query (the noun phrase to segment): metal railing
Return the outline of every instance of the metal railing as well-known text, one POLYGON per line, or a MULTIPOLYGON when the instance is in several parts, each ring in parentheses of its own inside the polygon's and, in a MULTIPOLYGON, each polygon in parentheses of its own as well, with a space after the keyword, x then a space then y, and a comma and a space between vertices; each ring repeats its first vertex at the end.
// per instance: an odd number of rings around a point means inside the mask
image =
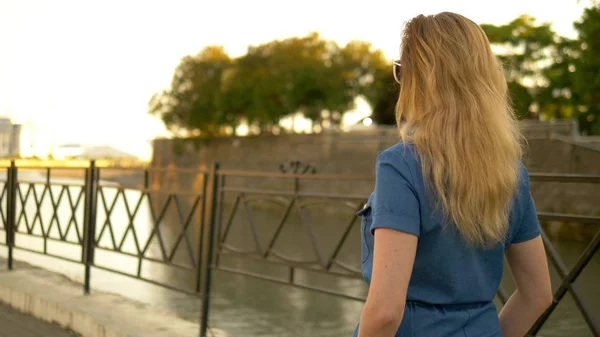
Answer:
MULTIPOLYGON (((558 221, 576 223, 592 226, 597 226, 598 229, 592 239, 577 260, 571 270, 568 270, 562 258, 546 234, 542 229, 542 238, 550 261, 558 273, 562 281, 560 285, 554 294, 553 303, 537 321, 531 329, 529 333, 534 336, 542 327, 567 293, 571 294, 574 301, 590 330, 595 337, 600 337, 600 326, 597 320, 591 315, 590 311, 581 296, 576 287, 575 282, 585 268, 589 263, 600 247, 600 217, 596 216, 587 216, 567 214, 561 214, 542 212, 538 212, 538 218, 542 221, 558 221)), ((536 182, 584 183, 596 184, 600 184, 600 176, 590 175, 564 175, 542 174, 530 174, 531 181, 536 182)))
MULTIPOLYGON (((283 165, 280 172, 256 172, 223 170, 216 164, 204 170, 159 169, 126 169, 128 183, 112 184, 111 168, 98 168, 92 160, 89 167, 74 169, 77 179, 61 179, 55 175, 60 168, 20 168, 13 162, 5 168, 6 178, 0 192, 0 216, 6 240, 0 243, 8 247, 8 269, 14 269, 13 250, 17 249, 84 264, 84 293, 90 293, 92 268, 101 269, 200 297, 201 301, 200 336, 207 336, 213 270, 243 275, 355 300, 364 300, 365 292, 347 291, 319 286, 306 282, 305 274, 319 275, 335 279, 361 280, 360 261, 346 251, 348 247, 358 247, 359 243, 352 239, 352 233, 361 227, 356 214, 367 200, 374 177, 315 174, 315 169, 295 163, 286 170, 283 165), (175 284, 173 280, 159 280, 146 272, 146 264, 156 264, 188 274, 191 282, 175 284), (283 242, 283 233, 290 228, 301 231, 308 241, 304 248, 311 254, 284 251, 291 241, 283 242), (244 265, 228 263, 230 259, 256 262, 285 270, 284 276, 250 271, 244 265), (236 217, 244 220, 248 235, 235 243, 233 229, 236 217), (311 216, 311 209, 320 207, 323 212, 338 220, 321 223, 311 216), (78 248, 81 253, 76 256, 53 248, 54 242, 78 248), (267 210, 270 220, 253 211, 256 203, 267 210), (135 261, 127 266, 119 266, 115 257, 135 261), (318 235, 327 226, 329 235, 318 235), (38 175, 27 179, 27 172, 34 172, 38 175), (324 236, 332 238, 328 243, 320 239, 324 236), (191 175, 191 179, 178 179, 183 175, 191 175), (25 244, 35 238, 39 244, 25 244), (291 214, 298 215, 295 224, 291 214), (177 184, 174 188, 160 188, 177 184)), ((575 222, 598 227, 597 232, 570 271, 546 234, 542 234, 549 258, 562 280, 554 295, 554 303, 531 329, 530 334, 535 336, 567 293, 571 294, 578 308, 594 336, 600 336, 599 326, 574 283, 600 247, 600 217, 547 213, 538 213, 539 220, 575 222)), ((576 183, 600 184, 600 176, 531 174, 531 182, 576 183)), ((503 304, 508 299, 507 293, 500 288, 498 298, 503 304)))

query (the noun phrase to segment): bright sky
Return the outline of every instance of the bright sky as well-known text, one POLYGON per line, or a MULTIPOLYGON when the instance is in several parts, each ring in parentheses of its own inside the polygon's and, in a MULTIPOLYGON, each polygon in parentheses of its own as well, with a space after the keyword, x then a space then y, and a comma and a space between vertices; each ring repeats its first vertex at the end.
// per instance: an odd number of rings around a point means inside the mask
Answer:
POLYGON ((572 0, 531 0, 477 1, 469 0, 423 0, 411 1, 361 0, 308 0, 298 1, 274 0, 158 0, 0 0, 0 115, 12 118, 14 122, 26 124, 21 152, 43 154, 50 146, 66 143, 101 144, 110 145, 146 158, 150 155, 149 140, 165 132, 161 122, 147 114, 147 102, 153 93, 169 86, 173 71, 182 56, 196 53, 205 46, 214 44, 223 45, 232 56, 242 55, 250 45, 317 31, 325 38, 335 40, 342 44, 354 39, 369 41, 391 58, 397 56, 403 22, 419 13, 430 14, 446 10, 461 13, 479 23, 505 24, 524 12, 543 21, 552 22, 555 30, 564 35, 573 36, 572 22, 580 17, 584 5, 572 0))

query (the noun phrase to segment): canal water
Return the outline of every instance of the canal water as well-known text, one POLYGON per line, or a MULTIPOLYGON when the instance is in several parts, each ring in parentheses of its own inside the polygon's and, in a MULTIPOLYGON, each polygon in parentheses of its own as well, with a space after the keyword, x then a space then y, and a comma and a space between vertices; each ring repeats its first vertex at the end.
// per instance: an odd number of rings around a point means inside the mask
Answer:
MULTIPOLYGON (((224 330, 234 337, 300 337, 313 336, 334 337, 351 336, 360 315, 363 302, 215 270, 211 296, 210 325, 224 330)), ((123 251, 135 254, 137 250, 136 238, 141 248, 152 237, 154 219, 160 216, 161 207, 167 200, 166 196, 156 196, 151 200, 134 190, 128 190, 123 194, 118 194, 116 189, 105 183, 98 207, 97 234, 99 245, 111 249, 120 245, 123 251), (135 239, 130 230, 126 236, 129 227, 135 230, 135 239), (113 210, 106 216, 105 206, 113 210)), ((317 204, 300 212, 294 207, 273 249, 277 252, 294 258, 312 260, 316 258, 307 230, 307 223, 314 232, 319 252, 326 257, 331 255, 360 200, 346 200, 329 204, 317 204)), ((80 187, 67 187, 59 204, 58 197, 63 189, 59 186, 52 186, 53 199, 48 194, 42 200, 43 186, 39 185, 34 188, 39 202, 39 217, 36 212, 38 208, 32 193, 24 206, 24 214, 19 223, 19 233, 26 232, 26 221, 34 233, 41 234, 42 227, 52 238, 62 235, 68 240, 76 242, 83 225, 83 201, 75 204, 80 187)), ((196 195, 180 196, 177 203, 172 201, 159 224, 160 240, 155 232, 146 252, 147 257, 161 258, 162 250, 158 242, 162 240, 167 256, 180 241, 173 254, 173 261, 183 265, 190 264, 197 254, 201 208, 192 211, 196 195), (185 236, 179 237, 185 227, 185 236), (184 226, 189 217, 189 227, 184 226)), ((200 316, 200 302, 198 298, 106 271, 93 269, 92 288, 117 293, 151 305, 170 310, 187 320, 198 321, 200 316)), ((249 208, 239 207, 232 217, 231 229, 225 242, 229 245, 246 250, 255 249, 257 241, 264 248, 281 220, 287 205, 282 198, 269 201, 249 199, 249 208), (257 228, 257 240, 253 238, 250 222, 257 228)), ((572 299, 568 294, 539 334, 548 337, 559 336, 587 337, 592 335, 572 299)), ((295 276, 298 283, 339 291, 354 296, 364 296, 367 291, 361 279, 336 277, 297 270, 295 276)), ((600 319, 600 298, 597 287, 600 282, 600 258, 597 253, 575 284, 594 317, 600 319)), ((143 276, 167 284, 190 290, 195 288, 196 272, 179 270, 154 263, 143 263, 141 270, 143 276)), ((16 258, 63 274, 79 282, 83 281, 83 266, 17 250, 16 258)), ((223 266, 284 279, 289 275, 288 267, 225 256, 220 261, 223 266)), ((96 263, 127 273, 135 274, 138 260, 125 255, 96 250, 96 263)), ((358 269, 360 261, 359 225, 357 221, 347 241, 340 251, 340 260, 358 269)), ((571 241, 553 241, 568 268, 572 267, 587 244, 571 241)), ((76 245, 48 242, 47 248, 50 253, 77 259, 81 256, 81 249, 76 245)), ((17 246, 40 250, 43 246, 43 240, 22 234, 16 234, 17 246)), ((225 197, 222 223, 226 224, 231 214, 237 193, 225 197)), ((511 290, 512 284, 508 270, 502 285, 511 290)), ((553 284, 556 290, 561 279, 553 272, 553 284)), ((27 193, 28 186, 24 183, 21 187, 23 196, 27 193)), ((19 206, 16 214, 22 214, 19 206)), ((0 241, 5 242, 2 232, 0 241)))

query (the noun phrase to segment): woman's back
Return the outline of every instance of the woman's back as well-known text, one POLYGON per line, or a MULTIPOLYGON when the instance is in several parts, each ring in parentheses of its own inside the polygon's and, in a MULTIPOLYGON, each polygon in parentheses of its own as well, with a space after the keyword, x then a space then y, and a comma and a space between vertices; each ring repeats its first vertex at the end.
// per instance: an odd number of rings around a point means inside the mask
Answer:
POLYGON ((505 248, 510 244, 526 241, 538 236, 540 232, 535 207, 530 196, 527 170, 520 164, 519 184, 512 204, 506 241, 491 247, 481 247, 465 245, 464 240, 456 227, 444 220, 443 212, 436 208, 437 200, 431 200, 423 177, 419 158, 413 145, 402 142, 380 153, 377 162, 377 185, 364 208, 359 213, 363 218, 361 230, 363 234, 362 249, 362 269, 365 280, 369 285, 373 266, 374 230, 378 228, 389 228, 418 236, 418 244, 407 294, 407 308, 402 328, 397 336, 452 336, 455 332, 460 336, 501 336, 497 313, 493 300, 502 277, 505 248))
POLYGON ((394 77, 401 87, 395 112, 402 142, 379 154, 376 167, 376 187, 365 208, 359 214, 363 215, 363 273, 369 285, 369 292, 361 317, 358 337, 423 336, 447 337, 454 336, 491 336, 522 337, 552 299, 546 260, 535 209, 529 190, 528 175, 520 161, 522 153, 518 125, 510 105, 507 85, 502 66, 492 51, 485 33, 476 23, 458 14, 445 12, 428 16, 419 15, 408 22, 403 33, 400 60, 394 62, 394 77), (517 289, 498 316, 493 300, 502 276, 504 255, 509 262, 517 289))

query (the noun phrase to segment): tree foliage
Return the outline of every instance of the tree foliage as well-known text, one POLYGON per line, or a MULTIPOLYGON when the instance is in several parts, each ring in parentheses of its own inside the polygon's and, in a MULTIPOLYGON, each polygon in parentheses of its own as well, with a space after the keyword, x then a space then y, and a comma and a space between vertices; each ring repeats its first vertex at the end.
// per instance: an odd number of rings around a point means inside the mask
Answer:
POLYGON ((574 78, 573 82, 574 96, 577 100, 576 110, 581 130, 586 134, 595 135, 600 135, 600 4, 597 3, 592 7, 585 9, 581 20, 574 25, 579 35, 579 41, 576 42, 578 54, 574 63, 573 72, 574 78))
POLYGON ((176 132, 187 130, 212 134, 224 125, 231 123, 232 117, 221 112, 220 105, 224 97, 221 88, 224 74, 233 62, 221 47, 208 47, 197 55, 184 57, 175 71, 171 85, 171 89, 154 95, 151 99, 149 105, 150 112, 160 116, 168 128, 176 132))
MULTIPOLYGON (((362 41, 353 41, 343 46, 324 39, 315 32, 306 36, 273 41, 250 47, 245 55, 232 59, 222 47, 212 46, 206 48, 196 55, 184 57, 174 73, 170 89, 154 94, 149 104, 150 113, 160 116, 168 128, 177 134, 212 135, 234 132, 239 125, 246 124, 262 132, 274 131, 282 118, 299 112, 317 124, 341 122, 339 116, 352 108, 357 97, 364 97, 373 108, 372 117, 378 124, 395 124, 395 107, 399 88, 393 78, 391 62, 385 58, 381 51, 362 41), (327 116, 338 116, 332 119, 327 116)), ((509 90, 514 107, 519 118, 543 118, 548 119, 577 118, 582 131, 587 134, 600 134, 600 9, 597 4, 585 10, 580 21, 574 25, 579 37, 573 40, 560 36, 546 23, 538 23, 533 17, 524 15, 504 25, 482 25, 495 51, 505 66, 509 90)))
POLYGON ((595 4, 584 10, 582 17, 574 26, 578 34, 578 39, 570 39, 563 37, 552 31, 549 24, 537 24, 534 18, 527 16, 522 16, 505 25, 498 26, 481 25, 506 67, 510 93, 517 115, 522 118, 534 118, 555 119, 575 118, 579 121, 580 131, 585 134, 600 134, 600 56, 600 7, 595 4))
POLYGON ((557 36, 551 29, 549 24, 536 25, 535 18, 523 15, 505 25, 495 26, 485 24, 481 25, 505 67, 510 94, 517 115, 521 118, 527 118, 534 117, 531 110, 532 106, 536 100, 536 89, 546 82, 544 71, 547 66, 548 55, 554 46, 557 36))
POLYGON ((323 110, 340 114, 353 108, 355 99, 359 95, 375 98, 380 97, 374 90, 376 79, 382 69, 389 69, 387 61, 381 52, 372 48, 369 43, 354 41, 342 47, 331 41, 324 40, 317 33, 306 36, 273 41, 249 48, 246 54, 236 59, 230 58, 221 47, 207 47, 197 55, 184 57, 174 74, 170 89, 154 95, 149 104, 151 113, 160 116, 168 127, 175 132, 184 130, 196 134, 213 135, 223 133, 226 129, 233 130, 243 122, 268 132, 285 116, 298 112, 317 123, 322 123, 323 110))

